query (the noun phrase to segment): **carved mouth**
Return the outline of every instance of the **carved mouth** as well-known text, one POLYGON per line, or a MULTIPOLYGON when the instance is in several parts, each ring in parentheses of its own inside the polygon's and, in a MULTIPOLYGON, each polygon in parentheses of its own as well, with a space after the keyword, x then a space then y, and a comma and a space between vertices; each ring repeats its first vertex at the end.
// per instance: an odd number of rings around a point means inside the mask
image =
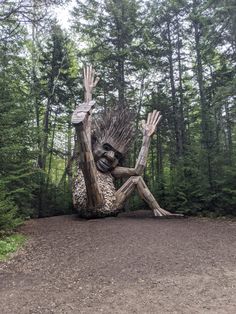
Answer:
POLYGON ((103 159, 99 159, 96 164, 99 171, 100 170, 102 172, 106 172, 110 170, 111 170, 112 167, 105 158, 101 158, 103 159))

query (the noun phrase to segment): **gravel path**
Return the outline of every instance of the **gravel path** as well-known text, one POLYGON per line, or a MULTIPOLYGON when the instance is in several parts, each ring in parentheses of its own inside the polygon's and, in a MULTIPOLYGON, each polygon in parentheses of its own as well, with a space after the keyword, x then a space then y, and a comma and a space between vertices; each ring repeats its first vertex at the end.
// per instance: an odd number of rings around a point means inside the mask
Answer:
POLYGON ((159 313, 195 313, 236 313, 236 220, 215 220, 194 218, 182 219, 154 219, 148 211, 141 211, 130 214, 123 214, 116 218, 111 218, 87 221, 71 216, 63 216, 30 221, 20 230, 30 238, 25 248, 16 254, 13 259, 6 263, 0 263, 0 314, 49 313, 74 313, 85 314, 109 313, 113 314, 120 313, 159 313))

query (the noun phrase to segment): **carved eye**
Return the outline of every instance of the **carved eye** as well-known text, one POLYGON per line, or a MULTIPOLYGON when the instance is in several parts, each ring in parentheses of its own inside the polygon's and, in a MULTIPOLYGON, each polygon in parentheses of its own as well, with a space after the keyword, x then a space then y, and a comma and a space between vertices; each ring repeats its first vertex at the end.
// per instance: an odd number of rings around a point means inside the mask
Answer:
POLYGON ((122 154, 118 152, 115 152, 115 156, 118 160, 122 159, 122 154))
POLYGON ((107 143, 103 145, 103 149, 107 151, 113 150, 112 149, 112 147, 108 144, 107 143))

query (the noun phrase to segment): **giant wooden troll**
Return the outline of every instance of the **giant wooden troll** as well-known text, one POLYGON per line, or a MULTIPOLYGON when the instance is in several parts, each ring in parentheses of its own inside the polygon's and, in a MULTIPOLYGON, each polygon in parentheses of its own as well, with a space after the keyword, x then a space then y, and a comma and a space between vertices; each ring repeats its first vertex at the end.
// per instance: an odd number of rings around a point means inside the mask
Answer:
POLYGON ((132 114, 129 110, 123 108, 107 111, 102 118, 92 122, 92 113, 95 103, 92 99, 92 92, 99 79, 95 77, 95 72, 90 65, 84 68, 84 77, 85 101, 76 108, 72 116, 72 123, 75 127, 77 140, 79 143, 79 166, 74 184, 73 193, 73 199, 74 205, 78 212, 80 217, 89 218, 96 218, 117 215, 123 207, 125 202, 136 188, 140 196, 148 205, 152 209, 155 216, 172 216, 175 215, 161 208, 146 185, 142 177, 147 161, 148 151, 150 144, 151 138, 154 133, 161 118, 160 112, 155 110, 148 114, 147 121, 142 123, 143 135, 142 146, 135 167, 131 168, 122 167, 121 162, 129 147, 131 140, 133 139, 132 114), (129 179, 116 191, 115 187, 113 182, 114 178, 124 178, 125 176, 129 179))

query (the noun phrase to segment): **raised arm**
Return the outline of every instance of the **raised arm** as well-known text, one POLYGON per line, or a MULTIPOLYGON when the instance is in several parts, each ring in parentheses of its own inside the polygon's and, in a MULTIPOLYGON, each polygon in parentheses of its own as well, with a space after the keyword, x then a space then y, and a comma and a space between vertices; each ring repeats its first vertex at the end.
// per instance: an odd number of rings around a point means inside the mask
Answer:
POLYGON ((142 121, 143 137, 142 144, 137 161, 136 162, 135 168, 117 167, 112 171, 112 175, 117 178, 133 176, 138 175, 142 175, 146 166, 147 162, 148 152, 151 140, 151 138, 155 131, 161 119, 161 116, 159 111, 154 110, 153 112, 148 114, 148 117, 146 123, 144 120, 142 121))
POLYGON ((92 100, 92 90, 97 85, 98 79, 94 80, 94 75, 95 73, 91 66, 84 68, 84 76, 85 98, 85 102, 81 104, 77 107, 73 113, 72 118, 72 123, 75 127, 77 139, 79 142, 79 148, 80 166, 82 170, 85 182, 88 201, 88 207, 92 209, 103 205, 103 197, 98 185, 96 165, 95 164, 91 146, 91 135, 90 131, 91 123, 91 116, 92 110, 95 104, 92 100))
MULTIPOLYGON (((84 103, 78 105, 73 113, 72 118, 72 123, 78 130, 78 131, 83 129, 87 136, 87 138, 91 151, 91 118, 92 110, 95 104, 95 103, 92 99, 92 94, 93 90, 96 86, 99 80, 99 77, 95 78, 95 72, 92 66, 86 66, 84 69, 84 78, 83 82, 85 91, 84 96, 84 103)), ((84 135, 82 134, 78 134, 79 138, 84 135)))

